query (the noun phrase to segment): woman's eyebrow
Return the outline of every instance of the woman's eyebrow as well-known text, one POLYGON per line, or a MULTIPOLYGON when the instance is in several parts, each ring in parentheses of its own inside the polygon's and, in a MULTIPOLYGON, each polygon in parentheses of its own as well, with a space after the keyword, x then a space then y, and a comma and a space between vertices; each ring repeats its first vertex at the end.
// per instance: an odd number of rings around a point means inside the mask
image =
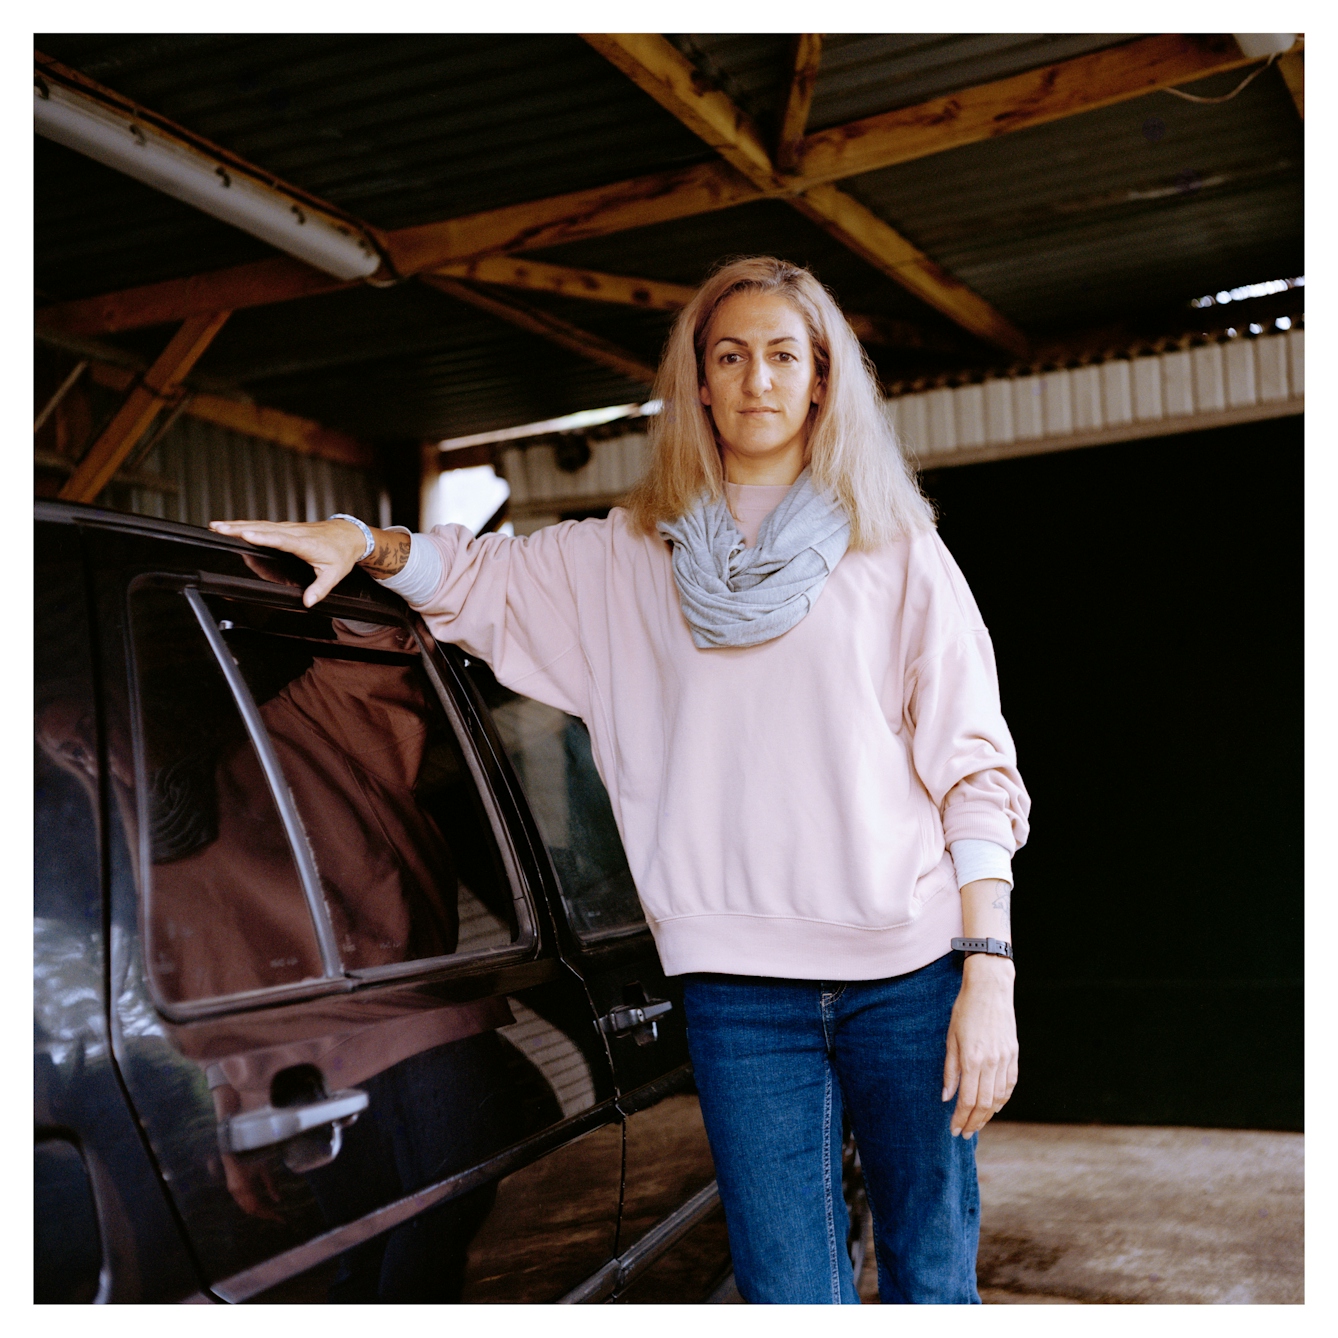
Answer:
MULTIPOLYGON (((742 338, 730 335, 722 335, 716 339, 715 344, 717 346, 722 343, 729 342, 747 347, 747 341, 742 338)), ((767 340, 767 346, 773 345, 784 342, 798 342, 797 336, 784 335, 767 340)))

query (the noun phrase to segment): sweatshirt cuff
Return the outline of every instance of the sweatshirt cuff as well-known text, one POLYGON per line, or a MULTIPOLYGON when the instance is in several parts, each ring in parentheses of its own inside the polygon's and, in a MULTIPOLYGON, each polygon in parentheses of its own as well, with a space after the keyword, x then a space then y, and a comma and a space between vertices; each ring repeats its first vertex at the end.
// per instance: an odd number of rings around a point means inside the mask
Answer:
MULTIPOLYGON (((423 534, 411 534, 410 556, 401 571, 390 577, 378 580, 381 585, 397 594, 411 606, 416 608, 427 603, 440 585, 444 569, 439 547, 423 534)), ((391 528, 408 533, 405 527, 397 526, 391 528)))
POLYGON ((955 870, 959 889, 971 882, 983 879, 997 879, 1013 885, 1010 852, 994 841, 975 839, 961 839, 952 842, 949 847, 955 870))

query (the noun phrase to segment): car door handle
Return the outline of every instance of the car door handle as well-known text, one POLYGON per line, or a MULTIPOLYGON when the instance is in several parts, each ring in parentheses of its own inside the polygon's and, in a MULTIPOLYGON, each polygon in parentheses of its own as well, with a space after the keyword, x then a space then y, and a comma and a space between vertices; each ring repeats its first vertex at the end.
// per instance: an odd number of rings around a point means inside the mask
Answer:
POLYGON ((657 1000, 647 1000, 641 1004, 622 1006, 597 1019, 596 1028, 601 1034, 617 1037, 631 1034, 640 1045, 648 1044, 658 1039, 657 1018, 671 1011, 673 1005, 671 1001, 657 1000))
POLYGON ((353 1122, 369 1103, 368 1095, 360 1089, 345 1089, 309 1103, 279 1107, 269 1105, 233 1116, 221 1123, 219 1130, 220 1143, 225 1151, 233 1153, 249 1152, 280 1143, 325 1125, 333 1124, 341 1128, 353 1122))

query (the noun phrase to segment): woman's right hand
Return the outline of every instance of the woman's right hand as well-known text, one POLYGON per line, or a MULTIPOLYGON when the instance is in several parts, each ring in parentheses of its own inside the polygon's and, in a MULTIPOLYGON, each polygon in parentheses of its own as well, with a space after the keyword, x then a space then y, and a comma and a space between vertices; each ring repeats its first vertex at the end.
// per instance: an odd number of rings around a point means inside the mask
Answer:
POLYGON ((210 522, 209 528, 218 533, 245 540, 258 546, 278 549, 299 557, 313 567, 317 577, 303 593, 303 603, 309 607, 323 599, 357 565, 364 565, 375 577, 386 578, 402 569, 409 556, 411 536, 399 531, 391 532, 372 528, 374 551, 364 560, 365 539, 360 530, 348 521, 332 520, 310 523, 244 520, 210 522))

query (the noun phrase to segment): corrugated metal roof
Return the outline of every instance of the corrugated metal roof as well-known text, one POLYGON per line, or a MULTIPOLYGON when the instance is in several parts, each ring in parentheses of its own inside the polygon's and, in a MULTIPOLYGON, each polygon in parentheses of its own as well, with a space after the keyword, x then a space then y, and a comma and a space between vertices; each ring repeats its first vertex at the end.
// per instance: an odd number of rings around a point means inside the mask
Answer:
MULTIPOLYGON (((1136 34, 883 34, 831 34, 825 35, 808 125, 811 132, 915 103, 1131 40, 1136 34)), ((668 34, 669 39, 710 78, 767 129, 774 129, 789 83, 791 36, 770 34, 668 34)))
MULTIPOLYGON (((939 262, 1029 331, 1082 321, 1094 323, 1236 283, 1302 273, 1303 129, 1280 77, 1270 70, 1230 102, 1201 106, 1160 93, 845 181, 841 187, 886 218, 939 262)), ((1230 91, 1240 76, 1228 73, 1189 87, 1206 96, 1230 91)))
MULTIPOLYGON (((382 228, 406 226, 713 159, 695 137, 575 35, 41 35, 38 48, 382 228)), ((841 183, 1031 334, 1161 311, 1204 291, 1301 271, 1302 128, 1276 71, 1266 73, 1229 104, 1193 107, 1160 93, 841 183)), ((236 313, 198 370, 275 405, 372 438, 456 436, 641 397, 644 387, 417 284, 391 290, 362 289, 236 313)), ((36 277, 40 300, 90 294, 222 267, 273 253, 259 242, 50 142, 36 144, 36 277)), ((958 343, 958 361, 981 357, 978 344, 783 203, 762 202, 544 252, 551 261, 692 284, 726 254, 768 251, 810 265, 850 309, 907 321, 958 343)), ((825 42, 810 128, 846 121, 1113 44, 1120 35, 831 35, 825 42)), ((789 78, 789 35, 675 35, 679 47, 767 127, 789 78)), ((653 362, 668 324, 666 316, 528 293, 524 298, 653 362)), ((945 355, 870 349, 887 380, 950 364, 945 355)), ((168 334, 161 329, 124 337, 124 343, 152 355, 168 334)), ((1201 91, 1226 92, 1237 77, 1206 81, 1201 91)))
MULTIPOLYGON (((132 38, 41 35, 38 49, 378 227, 393 229, 575 190, 713 158, 706 146, 575 35, 302 35, 132 38)), ((38 287, 55 295, 81 295, 220 266, 269 251, 247 238, 74 153, 42 141, 37 202, 38 287), (144 247, 135 221, 142 210, 154 245, 144 247), (212 247, 222 258, 199 263, 212 247), (103 217, 102 200, 110 199, 111 219, 103 217), (225 245, 220 232, 242 240, 225 245)))

